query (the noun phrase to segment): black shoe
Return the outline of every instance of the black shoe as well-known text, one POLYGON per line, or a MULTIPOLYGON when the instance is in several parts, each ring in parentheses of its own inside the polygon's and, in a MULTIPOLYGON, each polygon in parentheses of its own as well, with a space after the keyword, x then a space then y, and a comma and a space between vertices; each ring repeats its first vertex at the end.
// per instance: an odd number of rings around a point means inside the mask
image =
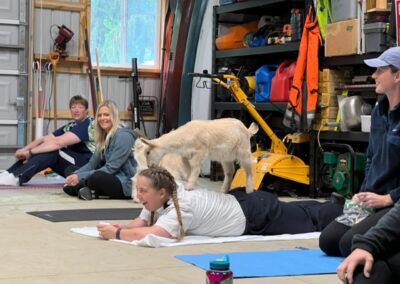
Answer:
POLYGON ((92 190, 88 187, 84 187, 80 189, 78 193, 78 198, 80 199, 87 200, 91 200, 93 199, 92 190))
POLYGON ((346 204, 345 203, 345 199, 346 201, 345 197, 340 194, 336 192, 332 192, 331 195, 331 202, 335 204, 342 205, 346 204))

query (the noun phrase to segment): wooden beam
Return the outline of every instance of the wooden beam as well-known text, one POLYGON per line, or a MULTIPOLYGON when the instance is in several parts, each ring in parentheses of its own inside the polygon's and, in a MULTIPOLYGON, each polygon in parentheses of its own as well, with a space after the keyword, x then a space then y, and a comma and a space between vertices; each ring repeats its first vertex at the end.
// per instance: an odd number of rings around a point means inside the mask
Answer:
MULTIPOLYGON (((114 67, 106 67, 102 66, 101 69, 101 73, 105 75, 124 75, 130 77, 132 72, 130 68, 114 67)), ((142 68, 138 70, 138 73, 139 77, 144 77, 148 78, 150 77, 159 78, 160 76, 160 69, 159 69, 142 68)))
MULTIPOLYGON (((70 111, 66 110, 62 110, 58 109, 57 112, 57 119, 70 120, 71 120, 71 116, 70 111)), ((119 114, 121 120, 127 121, 131 120, 132 113, 128 111, 120 111, 119 114)), ((44 119, 52 119, 54 118, 52 110, 50 113, 47 109, 44 113, 44 119)), ((144 120, 147 121, 156 121, 157 119, 157 115, 151 115, 149 116, 143 116, 144 120)), ((33 112, 33 117, 36 118, 37 116, 37 112, 36 108, 33 112)), ((89 110, 89 116, 93 116, 93 112, 89 110)))
POLYGON ((85 42, 84 27, 84 21, 86 21, 86 15, 88 7, 87 6, 86 0, 81 0, 81 4, 84 5, 85 8, 86 9, 80 12, 79 23, 79 47, 78 52, 79 56, 87 58, 85 50, 85 45, 84 40, 85 42))
MULTIPOLYGON (((74 56, 68 56, 64 57, 60 57, 59 63, 66 62, 70 62, 85 63, 87 62, 87 58, 86 57, 74 56)), ((50 59, 50 55, 48 54, 43 54, 41 55, 37 53, 35 53, 34 56, 35 60, 37 60, 41 58, 42 60, 49 61, 50 59)))
POLYGON ((80 3, 74 3, 59 1, 43 0, 42 3, 38 0, 36 0, 35 3, 35 8, 39 8, 56 10, 75 11, 80 12, 85 10, 85 6, 80 3))
MULTIPOLYGON (((68 68, 72 68, 70 73, 77 73, 86 74, 86 66, 87 60, 86 54, 82 56, 73 56, 61 57, 59 62, 57 66, 57 71, 60 72, 68 73, 68 68)), ((102 66, 100 69, 102 74, 105 75, 125 76, 130 77, 131 75, 131 69, 123 67, 106 67, 102 66)), ((138 72, 139 77, 154 78, 160 78, 160 69, 140 68, 138 72)), ((49 61, 50 59, 49 54, 43 54, 41 55, 35 52, 34 57, 35 61, 36 60, 42 59, 42 61, 49 61)), ((96 65, 93 66, 96 67, 96 65)))

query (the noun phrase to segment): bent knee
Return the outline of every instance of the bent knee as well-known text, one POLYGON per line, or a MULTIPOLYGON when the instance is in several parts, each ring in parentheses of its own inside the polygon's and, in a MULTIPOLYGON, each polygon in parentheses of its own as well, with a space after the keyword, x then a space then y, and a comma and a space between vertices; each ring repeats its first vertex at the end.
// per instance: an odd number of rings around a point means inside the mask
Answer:
POLYGON ((327 232, 323 230, 319 238, 319 246, 320 248, 326 255, 331 256, 340 256, 339 244, 340 238, 336 235, 334 235, 329 232, 327 232))

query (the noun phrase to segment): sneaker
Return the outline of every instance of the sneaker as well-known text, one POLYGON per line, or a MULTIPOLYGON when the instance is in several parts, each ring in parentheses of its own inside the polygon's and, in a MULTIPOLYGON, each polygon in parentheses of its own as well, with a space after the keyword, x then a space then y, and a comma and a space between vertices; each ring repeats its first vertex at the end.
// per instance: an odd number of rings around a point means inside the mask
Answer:
POLYGON ((345 199, 346 201, 345 197, 340 194, 336 192, 332 192, 331 195, 331 202, 335 204, 342 205, 346 204, 345 203, 345 199))
POLYGON ((9 172, 5 170, 6 171, 4 171, 0 173, 0 177, 4 176, 9 174, 9 172))
POLYGON ((80 189, 79 188, 78 197, 80 199, 87 200, 91 200, 93 199, 92 190, 88 187, 84 187, 80 189))
POLYGON ((0 185, 6 185, 15 186, 19 186, 19 178, 15 177, 13 174, 9 173, 7 174, 3 174, 5 175, 0 176, 0 185))

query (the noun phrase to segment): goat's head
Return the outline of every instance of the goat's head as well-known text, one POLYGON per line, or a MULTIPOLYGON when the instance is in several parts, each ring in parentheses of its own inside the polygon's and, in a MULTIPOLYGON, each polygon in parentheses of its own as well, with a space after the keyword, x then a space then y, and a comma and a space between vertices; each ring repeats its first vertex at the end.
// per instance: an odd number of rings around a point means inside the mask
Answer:
POLYGON ((137 172, 139 172, 143 170, 148 168, 148 164, 147 159, 148 151, 150 147, 147 144, 143 143, 141 139, 136 139, 133 151, 134 157, 137 163, 137 172))
POLYGON ((141 150, 144 154, 148 166, 153 165, 159 165, 160 161, 164 155, 165 151, 164 147, 157 145, 159 144, 154 143, 154 141, 142 138, 140 138, 140 139, 144 146, 143 149, 145 150, 141 150))

